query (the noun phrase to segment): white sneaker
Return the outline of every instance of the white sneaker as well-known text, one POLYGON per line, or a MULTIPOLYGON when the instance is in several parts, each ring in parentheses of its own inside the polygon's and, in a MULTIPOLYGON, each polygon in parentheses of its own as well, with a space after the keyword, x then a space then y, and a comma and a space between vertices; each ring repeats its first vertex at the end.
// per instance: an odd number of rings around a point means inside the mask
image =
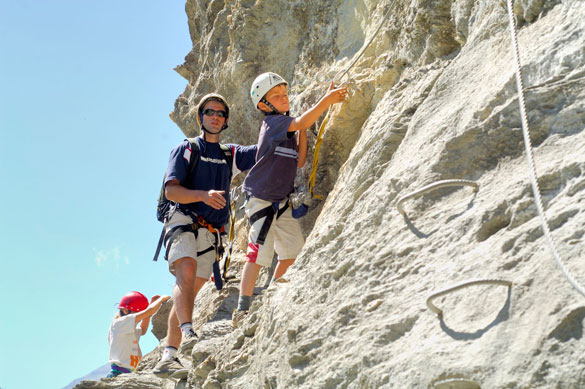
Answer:
POLYGON ((168 378, 172 376, 172 378, 184 378, 188 376, 188 369, 184 368, 177 357, 174 358, 170 358, 166 360, 162 360, 157 363, 153 370, 153 374, 160 378, 168 378))
POLYGON ((182 335, 182 340, 181 344, 179 348, 179 352, 182 354, 190 354, 194 346, 198 341, 198 336, 192 329, 182 335))

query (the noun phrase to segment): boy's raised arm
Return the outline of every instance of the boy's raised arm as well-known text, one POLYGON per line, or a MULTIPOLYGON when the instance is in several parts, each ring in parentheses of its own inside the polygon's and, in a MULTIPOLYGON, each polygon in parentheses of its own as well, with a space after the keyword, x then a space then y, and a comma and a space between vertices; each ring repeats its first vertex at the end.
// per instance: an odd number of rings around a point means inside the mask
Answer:
POLYGON ((346 96, 348 91, 347 87, 334 89, 335 87, 332 81, 326 95, 321 98, 317 104, 316 104, 300 116, 295 118, 290 125, 288 131, 292 132, 306 129, 315 123, 315 122, 330 105, 337 103, 343 102, 346 96))

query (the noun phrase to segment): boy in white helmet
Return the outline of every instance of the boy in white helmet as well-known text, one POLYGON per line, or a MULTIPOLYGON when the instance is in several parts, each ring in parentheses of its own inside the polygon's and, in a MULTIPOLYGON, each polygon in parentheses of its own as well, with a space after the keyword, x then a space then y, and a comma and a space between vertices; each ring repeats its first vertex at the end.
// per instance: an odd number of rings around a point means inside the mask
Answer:
POLYGON ((288 83, 276 73, 268 72, 260 75, 254 80, 250 93, 254 106, 266 115, 260 130, 256 163, 250 171, 243 184, 248 200, 245 211, 251 226, 248 239, 247 258, 241 278, 238 306, 233 315, 233 325, 237 327, 240 321, 248 311, 250 306, 254 287, 261 266, 270 266, 275 250, 278 255, 278 263, 274 272, 274 282, 287 282, 282 277, 300 252, 304 244, 304 240, 298 220, 292 217, 291 209, 288 205, 288 195, 294 190, 294 181, 297 167, 303 167, 306 161, 307 143, 306 129, 310 127, 330 105, 344 101, 347 94, 347 88, 334 89, 333 82, 325 95, 314 106, 298 117, 289 117, 288 83))

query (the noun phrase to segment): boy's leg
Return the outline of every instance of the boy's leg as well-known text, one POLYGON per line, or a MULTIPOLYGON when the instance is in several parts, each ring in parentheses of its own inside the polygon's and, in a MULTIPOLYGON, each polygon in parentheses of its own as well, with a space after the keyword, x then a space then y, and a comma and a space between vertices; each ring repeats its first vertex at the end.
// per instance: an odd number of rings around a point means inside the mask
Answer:
POLYGON ((286 272, 290 266, 294 263, 297 256, 302 250, 304 244, 304 240, 298 219, 293 218, 291 208, 289 208, 273 223, 274 233, 274 246, 279 259, 273 276, 275 280, 282 277, 286 272))
MULTIPOLYGON (((254 288, 261 266, 270 266, 272 263, 272 258, 274 254, 274 234, 271 227, 268 231, 263 244, 256 243, 261 230, 267 217, 263 217, 250 226, 248 238, 248 244, 246 256, 246 262, 243 269, 240 285, 240 296, 248 297, 252 296, 254 288)), ((245 211, 248 218, 264 208, 272 206, 270 202, 251 197, 249 200, 245 211)), ((238 310, 248 310, 242 309, 239 305, 238 310)))
POLYGON ((253 293, 253 291, 261 266, 255 263, 250 262, 246 262, 243 269, 241 281, 240 286, 240 296, 251 296, 253 293))
POLYGON ((291 259, 278 260, 278 262, 274 272, 273 279, 277 279, 283 276, 286 272, 289 267, 294 263, 295 259, 293 258, 291 259))

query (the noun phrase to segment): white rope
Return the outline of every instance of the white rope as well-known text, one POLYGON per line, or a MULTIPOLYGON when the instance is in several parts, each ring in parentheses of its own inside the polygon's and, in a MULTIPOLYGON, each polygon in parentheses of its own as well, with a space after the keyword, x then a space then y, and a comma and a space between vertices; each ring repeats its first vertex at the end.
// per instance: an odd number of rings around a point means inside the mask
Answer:
POLYGON ((407 200, 420 196, 431 191, 446 187, 457 186, 470 186, 474 188, 473 191, 477 193, 479 186, 476 182, 468 180, 458 179, 452 179, 450 180, 444 180, 435 182, 426 186, 406 195, 399 197, 396 203, 397 209, 402 215, 406 216, 406 213, 402 207, 402 203, 407 200))
POLYGON ((389 15, 392 8, 396 0, 393 0, 375 31, 369 40, 358 55, 352 61, 346 68, 341 70, 337 73, 335 75, 331 81, 328 81, 320 80, 319 77, 320 72, 319 71, 315 77, 317 82, 322 83, 330 83, 332 80, 334 83, 340 81, 358 61, 370 45, 379 32, 383 24, 386 20, 389 15))
POLYGON ((427 298, 427 307, 438 315, 440 319, 442 316, 442 310, 434 305, 432 301, 437 298, 464 288, 476 285, 481 285, 490 284, 511 287, 512 282, 506 280, 488 279, 478 279, 461 283, 454 286, 440 291, 434 292, 427 298))
POLYGON ((585 289, 579 284, 576 281, 564 265, 557 251, 551 235, 549 225, 544 212, 541 196, 538 184, 536 171, 530 138, 528 123, 525 105, 524 92, 521 74, 521 65, 517 39, 516 22, 514 17, 512 0, 507 0, 507 4, 511 37, 516 69, 515 73, 521 117, 523 135, 526 153, 531 175, 532 189, 536 206, 540 217, 542 228, 549 244, 554 258, 567 279, 571 284, 581 295, 585 296, 585 289))

